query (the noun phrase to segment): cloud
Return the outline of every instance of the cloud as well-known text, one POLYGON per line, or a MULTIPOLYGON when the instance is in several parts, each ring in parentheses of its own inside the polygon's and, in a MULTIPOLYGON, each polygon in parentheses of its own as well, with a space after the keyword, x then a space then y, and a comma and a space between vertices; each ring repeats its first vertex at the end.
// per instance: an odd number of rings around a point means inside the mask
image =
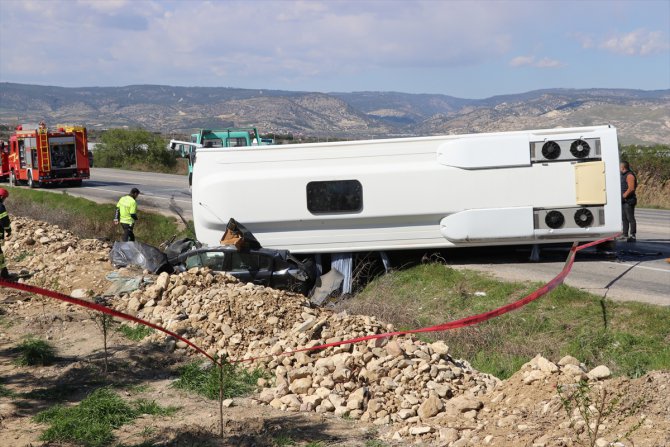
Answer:
MULTIPOLYGON (((510 50, 513 42, 512 30, 524 21, 525 11, 515 3, 487 3, 417 1, 413 2, 383 1, 366 2, 354 1, 252 1, 158 2, 148 1, 53 0, 41 3, 59 20, 44 21, 21 40, 0 39, 0 53, 5 54, 4 60, 17 59, 23 54, 60 54, 54 65, 43 64, 42 79, 66 78, 73 83, 113 83, 168 82, 172 79, 181 84, 234 85, 240 82, 266 84, 268 79, 292 79, 297 86, 307 78, 335 79, 339 76, 400 69, 430 70, 474 66, 499 58, 510 50), (76 45, 78 57, 63 57, 61 50, 76 45), (68 73, 76 73, 78 81, 68 73)), ((34 20, 35 0, 3 2, 0 26, 3 35, 19 35, 25 23, 34 20)), ((22 79, 30 70, 12 66, 2 68, 3 78, 22 79)))
POLYGON ((670 40, 662 31, 648 31, 644 29, 638 29, 638 30, 616 36, 611 36, 600 43, 599 47, 612 52, 632 56, 643 56, 657 53, 666 52, 670 47, 670 40))
POLYGON ((509 61, 509 65, 513 67, 522 67, 526 66, 538 68, 559 68, 566 65, 557 60, 546 57, 538 60, 533 56, 518 56, 509 61))
POLYGON ((589 49, 596 48, 618 54, 629 56, 644 56, 666 52, 670 49, 670 39, 663 31, 651 31, 644 29, 639 29, 626 33, 597 38, 592 35, 580 33, 573 33, 571 36, 579 41, 584 49, 589 49))

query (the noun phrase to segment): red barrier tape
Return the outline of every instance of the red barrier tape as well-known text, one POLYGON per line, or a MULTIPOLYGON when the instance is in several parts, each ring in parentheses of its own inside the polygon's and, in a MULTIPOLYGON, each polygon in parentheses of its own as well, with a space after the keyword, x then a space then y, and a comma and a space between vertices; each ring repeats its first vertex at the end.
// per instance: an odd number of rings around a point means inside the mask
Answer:
MULTIPOLYGON (((616 238, 619 234, 582 245, 573 245, 563 268, 559 274, 546 284, 525 297, 514 302, 490 311, 439 325, 406 331, 400 331, 378 334, 289 351, 274 355, 269 355, 230 361, 231 363, 248 362, 266 358, 291 355, 296 353, 322 349, 388 337, 427 332, 437 332, 464 327, 480 323, 522 307, 551 291, 561 284, 570 272, 574 263, 576 253, 582 250, 616 238)), ((53 298, 94 310, 113 316, 142 324, 167 334, 186 343, 218 365, 221 363, 195 344, 171 331, 149 322, 98 304, 71 297, 60 293, 34 286, 5 280, 0 277, 0 286, 12 288, 53 298)))
POLYGON ((95 303, 72 297, 57 292, 26 284, 10 281, 0 278, 0 286, 11 288, 41 295, 56 299, 107 314, 112 316, 131 321, 147 326, 167 334, 186 343, 200 353, 204 355, 218 365, 219 362, 202 349, 187 339, 184 338, 175 333, 150 322, 141 319, 115 310, 95 303))

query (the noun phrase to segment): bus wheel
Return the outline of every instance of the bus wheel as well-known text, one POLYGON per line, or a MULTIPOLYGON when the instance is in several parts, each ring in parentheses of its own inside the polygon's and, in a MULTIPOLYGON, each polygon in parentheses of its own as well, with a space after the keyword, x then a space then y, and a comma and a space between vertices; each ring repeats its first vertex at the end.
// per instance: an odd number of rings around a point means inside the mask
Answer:
POLYGON ((9 180, 9 185, 13 187, 17 185, 16 177, 14 171, 10 171, 9 180))

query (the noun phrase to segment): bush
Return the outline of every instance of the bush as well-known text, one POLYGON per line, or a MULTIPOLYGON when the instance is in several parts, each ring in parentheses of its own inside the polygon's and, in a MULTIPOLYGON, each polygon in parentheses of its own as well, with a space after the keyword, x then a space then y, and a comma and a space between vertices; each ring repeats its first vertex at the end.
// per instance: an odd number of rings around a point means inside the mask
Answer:
POLYGON ((629 162, 632 170, 636 173, 639 186, 637 192, 639 206, 661 208, 670 208, 670 163, 670 146, 664 145, 657 145, 649 147, 630 145, 621 148, 621 160, 629 162))
POLYGON ((141 129, 111 129, 102 134, 95 153, 96 166, 101 167, 165 171, 172 171, 177 165, 176 153, 168 150, 166 140, 160 136, 141 129))
POLYGON ((55 350, 49 343, 43 340, 34 338, 29 338, 21 343, 18 347, 19 356, 15 363, 22 366, 49 365, 55 360, 55 350))

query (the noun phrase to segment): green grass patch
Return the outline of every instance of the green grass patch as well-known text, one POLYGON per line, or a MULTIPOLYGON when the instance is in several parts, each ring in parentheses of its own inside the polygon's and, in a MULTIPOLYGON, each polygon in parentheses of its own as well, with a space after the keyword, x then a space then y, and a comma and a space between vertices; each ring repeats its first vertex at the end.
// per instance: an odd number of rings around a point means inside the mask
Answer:
POLYGON ((292 446, 296 445, 296 443, 290 435, 284 434, 283 433, 278 435, 273 439, 273 446, 276 447, 285 447, 292 446))
MULTIPOLYGON (((66 193, 43 191, 17 187, 13 188, 7 187, 11 197, 7 200, 6 205, 11 214, 32 218, 58 225, 71 231, 79 237, 86 238, 100 238, 119 241, 122 233, 121 227, 113 224, 115 204, 101 204, 82 198, 74 197, 66 193)), ((138 215, 139 219, 135 227, 135 233, 137 240, 154 245, 158 245, 176 234, 179 237, 193 236, 190 229, 181 229, 175 218, 142 210, 142 195, 138 201, 138 215)))
POLYGON ((127 338, 133 341, 140 341, 149 335, 153 333, 154 329, 140 324, 133 326, 123 324, 116 330, 127 338))
MULTIPOLYGON (((549 294, 522 308, 480 324, 452 331, 422 334, 421 338, 427 341, 444 340, 451 348, 451 355, 468 360, 476 369, 504 379, 516 372, 520 366, 539 353, 555 361, 568 354, 580 359, 590 368, 605 363, 615 374, 638 377, 649 370, 670 369, 670 308, 630 302, 612 302, 572 287, 560 286, 549 294)), ((439 324, 491 310, 518 299, 538 287, 538 283, 501 282, 478 272, 454 269, 436 263, 422 265, 383 276, 370 283, 358 296, 340 305, 350 312, 376 316, 400 329, 410 329, 439 324)))
POLYGON ((109 445, 113 440, 113 430, 129 423, 142 414, 169 416, 174 414, 178 408, 174 407, 161 407, 152 401, 142 400, 126 402, 109 388, 100 388, 89 395, 76 406, 69 407, 58 405, 37 414, 34 419, 38 422, 50 425, 42 434, 40 439, 47 442, 69 442, 92 447, 109 445))
MULTIPOLYGON (((218 367, 212 366, 205 364, 201 361, 193 361, 179 368, 179 378, 172 384, 176 388, 191 391, 211 399, 218 399, 220 379, 218 367)), ((224 398, 230 398, 247 394, 251 392, 255 389, 257 380, 266 375, 263 371, 259 369, 248 371, 242 368, 224 361, 224 383, 223 390, 224 398)))
POLYGON ((21 251, 11 259, 15 262, 21 262, 34 254, 34 252, 25 250, 21 251))
POLYGON ((35 338, 28 338, 19 344, 16 349, 19 355, 15 362, 17 365, 24 366, 48 365, 53 363, 56 357, 55 349, 47 342, 43 340, 35 338))
POLYGON ((152 400, 143 399, 139 399, 133 402, 137 413, 142 414, 161 416, 173 416, 181 407, 173 406, 163 407, 158 404, 152 400))
POLYGON ((18 394, 8 388, 2 383, 0 381, 0 397, 14 397, 18 394))
POLYGON ((147 384, 134 384, 126 386, 122 388, 131 394, 138 394, 146 392, 151 390, 151 386, 147 384))

